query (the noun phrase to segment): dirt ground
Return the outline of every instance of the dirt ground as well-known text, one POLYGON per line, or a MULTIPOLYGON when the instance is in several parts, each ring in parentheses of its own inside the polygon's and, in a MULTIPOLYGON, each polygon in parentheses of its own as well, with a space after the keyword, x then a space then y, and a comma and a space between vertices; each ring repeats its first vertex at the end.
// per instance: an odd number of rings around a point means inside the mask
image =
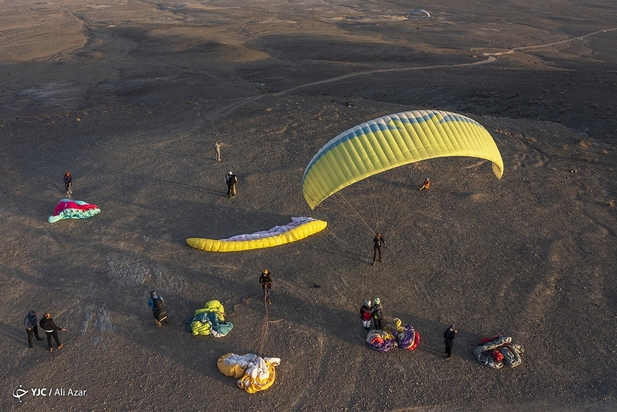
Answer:
POLYGON ((467 1, 413 5, 400 1, 222 1, 166 2, 122 0, 33 2, 0 0, 0 280, 1 410, 37 410, 474 411, 609 411, 617 409, 617 222, 616 217, 617 5, 613 0, 467 1), (397 168, 349 186, 311 211, 302 196, 301 181, 305 166, 324 143, 354 125, 383 115, 415 109, 449 110, 472 117, 490 130, 506 165, 502 180, 495 179, 489 163, 470 158, 434 159, 397 168), (213 254, 187 247, 186 237, 224 238, 287 224, 292 216, 308 216, 328 221, 327 230, 302 241, 275 248, 236 253, 213 254), (423 339, 415 352, 369 350, 358 314, 361 303, 376 296, 382 298, 387 322, 396 317, 418 329, 423 339), (282 358, 273 388, 250 396, 217 370, 217 358, 231 351, 282 358), (472 351, 481 338, 499 334, 510 336, 525 349, 521 367, 493 370, 477 364, 472 351), (195 337, 185 330, 185 320, 212 298, 223 302, 235 327, 225 338, 195 337), (66 347, 49 354, 45 340, 29 349, 22 321, 28 310, 47 311, 68 331, 59 334, 66 347), (73 173, 74 198, 98 205, 103 212, 90 219, 46 223, 64 192, 62 176, 67 170, 73 173), (171 323, 157 329, 146 302, 153 288, 166 299, 171 323), (257 278, 264 267, 274 274, 273 305, 264 307, 257 278), (380 230, 387 241, 383 263, 371 267, 373 230, 380 230), (442 333, 453 322, 459 330, 452 360, 444 360, 442 333), (229 169, 239 176, 238 197, 229 201, 223 179, 229 169), (405 16, 419 6, 430 12, 431 18, 405 16), (222 162, 214 161, 214 142, 222 141, 222 162), (429 192, 416 190, 427 175, 434 184, 429 192), (17 400, 17 389, 29 391, 17 400))

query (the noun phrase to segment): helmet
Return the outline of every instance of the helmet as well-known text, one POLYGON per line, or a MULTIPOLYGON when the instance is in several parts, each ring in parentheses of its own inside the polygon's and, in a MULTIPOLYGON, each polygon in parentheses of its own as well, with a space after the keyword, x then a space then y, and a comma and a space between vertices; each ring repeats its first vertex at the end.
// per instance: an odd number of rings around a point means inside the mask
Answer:
POLYGON ((366 301, 365 302, 365 306, 370 307, 371 307, 371 302, 372 301, 368 300, 366 301))
POLYGON ((430 180, 428 176, 426 179, 428 182, 430 180))
POLYGON ((233 174, 231 170, 230 172, 229 170, 228 175, 232 175, 233 174))
POLYGON ((262 273, 265 274, 269 274, 269 273, 268 269, 264 269, 262 273))
POLYGON ((378 305, 379 303, 380 305, 380 298, 378 297, 374 299, 374 304, 378 305))
POLYGON ((68 176, 72 175, 71 174, 71 173, 67 171, 66 174, 68 176))

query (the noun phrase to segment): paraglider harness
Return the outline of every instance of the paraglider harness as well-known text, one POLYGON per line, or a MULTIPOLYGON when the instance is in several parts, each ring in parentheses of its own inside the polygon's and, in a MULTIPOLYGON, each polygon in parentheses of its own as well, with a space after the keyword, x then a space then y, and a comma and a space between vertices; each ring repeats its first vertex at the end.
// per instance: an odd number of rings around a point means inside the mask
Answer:
POLYGON ((237 183, 237 179, 236 175, 232 174, 226 176, 226 181, 228 185, 229 186, 231 187, 237 183))
POLYGON ((153 310, 153 314, 156 320, 159 322, 165 321, 167 318, 167 316, 165 304, 162 298, 158 297, 159 298, 153 299, 153 304, 154 306, 153 310))
POLYGON ((236 185, 238 180, 235 174, 227 174, 225 180, 228 186, 228 191, 227 196, 230 197, 235 197, 236 193, 235 186, 236 185))

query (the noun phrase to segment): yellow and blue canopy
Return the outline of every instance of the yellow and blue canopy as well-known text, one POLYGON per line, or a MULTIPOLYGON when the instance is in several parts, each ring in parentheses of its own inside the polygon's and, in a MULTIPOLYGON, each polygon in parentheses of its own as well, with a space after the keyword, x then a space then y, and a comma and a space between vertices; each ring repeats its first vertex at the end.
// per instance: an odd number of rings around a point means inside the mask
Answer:
POLYGON ((340 134, 323 146, 312 159, 305 170, 302 182, 303 196, 312 210, 326 198, 345 187, 370 176, 399 166, 432 158, 452 156, 464 156, 481 158, 492 162, 492 169, 497 178, 501 178, 504 168, 502 157, 493 138, 485 128, 474 120, 462 115, 445 111, 419 110, 387 115, 358 125, 340 134))

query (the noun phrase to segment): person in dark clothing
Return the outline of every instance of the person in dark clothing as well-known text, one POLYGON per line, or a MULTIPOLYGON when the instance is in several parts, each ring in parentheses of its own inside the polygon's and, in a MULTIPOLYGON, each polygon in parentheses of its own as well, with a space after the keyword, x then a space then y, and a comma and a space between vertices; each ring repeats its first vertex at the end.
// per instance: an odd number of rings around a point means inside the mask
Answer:
POLYGON ((446 358, 450 358, 451 356, 455 338, 458 332, 454 327, 454 325, 450 325, 446 331, 444 333, 444 341, 446 358))
POLYGON ((272 280, 271 273, 267 270, 269 269, 264 269, 259 279, 259 282, 263 289, 264 295, 264 300, 267 304, 271 304, 270 294, 270 290, 272 285, 272 280))
POLYGON ((226 182, 228 186, 227 197, 232 198, 236 197, 236 185, 238 181, 237 176, 232 173, 233 172, 229 171, 225 178, 225 182, 226 182))
POLYGON ((155 323, 157 327, 162 327, 162 322, 167 322, 167 317, 166 306, 163 298, 158 295, 156 291, 151 291, 151 296, 148 301, 148 305, 152 310, 153 315, 155 319, 155 323))
POLYGON ((373 302, 372 309, 372 317, 374 324, 374 329, 381 330, 382 328, 383 310, 380 302, 380 298, 375 298, 373 302))
POLYGON ((70 200, 71 197, 72 191, 72 178, 71 173, 67 171, 64 176, 65 191, 67 196, 70 200))
POLYGON ((372 316, 372 304, 370 300, 367 300, 360 309, 360 317, 364 326, 366 330, 370 329, 371 320, 372 316))
POLYGON ((30 310, 24 319, 24 326, 27 332, 29 348, 33 348, 32 339, 34 335, 38 341, 44 340, 39 336, 38 325, 38 321, 34 310, 30 310))
POLYGON ((51 338, 53 337, 56 343, 58 350, 62 349, 63 345, 59 340, 57 330, 66 331, 66 328, 60 327, 55 324, 49 312, 46 312, 40 322, 40 327, 46 332, 49 351, 52 352, 53 350, 51 338))
POLYGON ((385 244, 385 240, 378 231, 377 231, 373 240, 374 246, 374 254, 373 258, 372 265, 375 266, 377 255, 379 256, 379 262, 383 262, 382 257, 382 245, 385 244))

